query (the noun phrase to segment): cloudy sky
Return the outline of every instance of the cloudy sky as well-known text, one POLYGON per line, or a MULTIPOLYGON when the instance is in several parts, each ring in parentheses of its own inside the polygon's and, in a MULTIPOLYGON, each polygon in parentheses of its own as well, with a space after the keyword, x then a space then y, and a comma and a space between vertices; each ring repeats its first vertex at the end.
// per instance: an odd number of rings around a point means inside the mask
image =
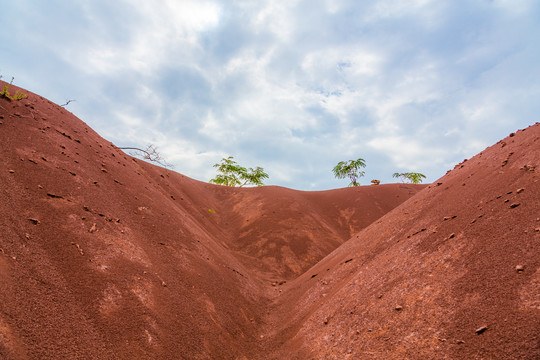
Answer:
POLYGON ((175 171, 206 182, 216 174, 212 165, 229 154, 246 167, 262 166, 271 177, 266 183, 304 190, 323 190, 347 186, 348 181, 335 179, 331 171, 338 161, 361 158, 367 160, 366 175, 360 182, 367 185, 372 178, 393 183, 392 173, 413 171, 426 174, 428 182, 434 181, 462 160, 471 157, 516 130, 537 122, 540 111, 540 2, 533 0, 166 0, 157 1, 131 0, 45 1, 17 0, 2 3, 2 31, 0 35, 0 73, 5 81, 15 77, 14 83, 60 104, 73 100, 66 108, 115 145, 141 147, 154 143, 175 171))

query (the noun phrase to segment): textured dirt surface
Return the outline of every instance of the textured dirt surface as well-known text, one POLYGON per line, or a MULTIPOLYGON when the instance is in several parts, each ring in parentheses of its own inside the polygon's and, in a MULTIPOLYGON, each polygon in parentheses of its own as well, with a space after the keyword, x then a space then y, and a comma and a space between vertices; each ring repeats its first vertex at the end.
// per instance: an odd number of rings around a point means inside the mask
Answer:
POLYGON ((390 184, 305 193, 275 186, 237 189, 206 184, 128 156, 66 110, 26 90, 29 99, 17 101, 0 100, 0 359, 469 359, 540 359, 540 183, 540 125, 536 124, 505 139, 463 163, 432 185, 390 184))
POLYGON ((289 285, 285 296, 294 304, 292 308, 284 301, 278 305, 282 312, 290 311, 291 323, 297 327, 286 350, 300 358, 344 359, 540 359, 540 125, 536 124, 501 141, 469 160, 461 163, 445 176, 356 235, 289 285))

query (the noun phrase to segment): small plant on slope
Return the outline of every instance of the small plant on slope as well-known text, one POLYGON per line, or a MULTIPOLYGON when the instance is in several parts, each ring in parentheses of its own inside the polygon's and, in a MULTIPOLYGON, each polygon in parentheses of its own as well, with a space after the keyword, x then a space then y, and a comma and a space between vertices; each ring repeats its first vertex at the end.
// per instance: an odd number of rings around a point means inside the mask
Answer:
POLYGON ((18 101, 27 98, 27 95, 20 92, 17 92, 13 95, 12 96, 9 92, 9 87, 8 85, 4 85, 3 90, 0 94, 0 97, 3 97, 8 99, 18 101))
MULTIPOLYGON (((16 101, 24 99, 28 97, 27 95, 22 93, 18 91, 13 95, 12 96, 9 92, 9 87, 13 84, 14 78, 13 76, 9 84, 10 85, 4 85, 2 92, 0 93, 0 97, 3 97, 9 100, 14 100, 16 101)), ((0 79, 4 76, 0 75, 0 79)))
POLYGON ((226 186, 230 186, 234 187, 237 186, 241 187, 247 185, 264 186, 263 179, 269 178, 268 174, 264 172, 264 169, 260 167, 248 169, 239 165, 234 161, 232 155, 227 158, 223 158, 220 163, 215 164, 214 166, 220 174, 219 174, 214 178, 210 180, 210 183, 226 186))
POLYGON ((365 167, 365 159, 360 158, 356 160, 340 161, 332 170, 336 178, 343 179, 348 177, 351 181, 349 186, 359 186, 358 178, 364 176, 365 172, 358 169, 365 167))
POLYGON ((400 173, 395 172, 393 175, 394 178, 400 178, 403 183, 406 179, 409 183, 417 184, 421 183, 426 176, 424 174, 412 172, 400 173))

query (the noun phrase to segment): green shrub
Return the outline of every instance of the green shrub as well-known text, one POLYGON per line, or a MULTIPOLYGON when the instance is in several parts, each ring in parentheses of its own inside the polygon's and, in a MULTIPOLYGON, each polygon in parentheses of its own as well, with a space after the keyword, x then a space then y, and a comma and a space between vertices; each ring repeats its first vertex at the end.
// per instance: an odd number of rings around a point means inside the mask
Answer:
POLYGON ((364 176, 366 172, 358 170, 361 168, 366 167, 365 160, 361 158, 356 160, 340 161, 332 170, 336 178, 342 179, 347 178, 351 179, 349 186, 359 186, 358 178, 364 176))
POLYGON ((8 99, 18 101, 27 98, 27 95, 20 92, 19 91, 12 95, 9 92, 9 85, 4 85, 3 90, 0 94, 0 97, 3 97, 8 99))
POLYGON ((412 172, 400 173, 395 172, 393 175, 394 178, 401 178, 402 182, 406 180, 411 183, 416 184, 421 183, 426 176, 424 174, 412 172))
POLYGON ((264 172, 264 168, 258 167, 256 169, 250 168, 248 169, 239 165, 234 161, 232 155, 227 158, 223 158, 220 163, 215 164, 214 166, 221 174, 216 175, 216 177, 210 180, 210 183, 226 186, 231 186, 233 187, 238 186, 251 185, 264 186, 263 179, 269 178, 268 174, 264 172))

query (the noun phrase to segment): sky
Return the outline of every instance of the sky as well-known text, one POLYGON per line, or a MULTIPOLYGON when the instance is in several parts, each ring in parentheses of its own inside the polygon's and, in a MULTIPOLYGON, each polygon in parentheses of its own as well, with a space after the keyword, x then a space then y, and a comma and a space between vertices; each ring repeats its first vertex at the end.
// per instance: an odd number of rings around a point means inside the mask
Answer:
POLYGON ((540 109, 540 2, 536 0, 165 0, 158 1, 132 0, 43 1, 19 0, 2 3, 2 31, 0 35, 0 75, 6 80, 59 104, 75 99, 65 107, 116 146, 145 147, 152 143, 175 171, 204 182, 217 175, 213 165, 230 155, 243 167, 263 167, 270 177, 265 183, 301 190, 325 190, 348 186, 348 180, 335 178, 332 169, 340 161, 364 159, 367 167, 360 183, 367 186, 373 178, 385 183, 394 182, 393 172, 420 172, 427 176, 425 182, 434 182, 458 163, 473 156, 517 130, 536 123, 540 109))

